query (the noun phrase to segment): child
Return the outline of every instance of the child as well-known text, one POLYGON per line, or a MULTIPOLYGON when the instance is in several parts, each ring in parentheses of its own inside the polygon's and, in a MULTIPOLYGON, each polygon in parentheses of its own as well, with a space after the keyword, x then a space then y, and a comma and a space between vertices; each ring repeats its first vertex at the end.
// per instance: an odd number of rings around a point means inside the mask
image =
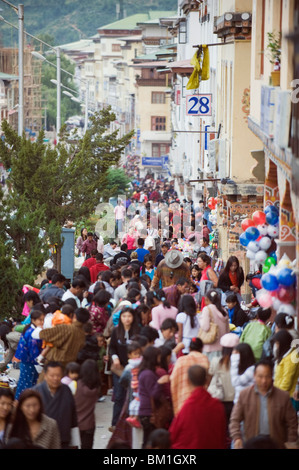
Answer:
POLYGON ((80 369, 80 365, 76 362, 71 362, 66 365, 66 374, 61 380, 62 384, 68 385, 71 390, 73 395, 75 395, 77 388, 77 381, 79 377, 80 369))
MULTIPOLYGON (((71 324, 74 314, 75 309, 72 305, 68 304, 66 304, 62 306, 61 310, 56 310, 53 315, 52 317, 51 326, 55 326, 59 324, 71 324)), ((38 364, 43 365, 45 361, 47 355, 49 351, 52 346, 52 344, 43 342, 43 349, 40 355, 38 356, 36 360, 38 364)))
POLYGON ((229 316, 230 324, 234 325, 236 327, 243 327, 244 324, 248 322, 248 318, 246 312, 241 308, 237 295, 233 294, 229 295, 228 295, 226 299, 227 309, 229 316))
POLYGON ((266 309, 259 307, 257 314, 257 319, 249 322, 244 329, 240 338, 240 343, 248 343, 251 347, 253 351, 256 362, 260 360, 262 355, 263 345, 267 339, 271 336, 272 332, 270 327, 265 324, 271 316, 272 312, 270 308, 266 309))
POLYGON ((191 273, 191 278, 194 284, 199 287, 199 285, 201 277, 201 271, 202 271, 197 264, 195 264, 192 266, 191 273))
POLYGON ((91 322, 88 322, 83 325, 83 329, 85 333, 86 336, 85 343, 84 347, 79 351, 77 358, 77 363, 82 364, 85 360, 90 359, 92 359, 98 362, 99 352, 100 349, 98 345, 98 340, 95 334, 93 334, 93 326, 91 322))
POLYGON ((139 421, 138 416, 139 407, 138 386, 138 378, 139 366, 141 362, 142 358, 141 345, 137 342, 132 342, 127 345, 128 359, 128 363, 124 370, 120 379, 120 383, 125 387, 127 386, 129 389, 130 398, 129 405, 129 416, 126 420, 130 425, 134 427, 140 428, 142 427, 139 421))
POLYGON ((173 363, 175 363, 177 359, 177 356, 184 347, 184 343, 181 342, 176 345, 175 336, 178 331, 178 326, 175 320, 170 318, 166 318, 162 323, 159 331, 158 332, 160 337, 155 340, 154 345, 156 347, 167 346, 172 350, 171 361, 173 363))
POLYGON ((140 270, 140 275, 144 275, 145 274, 149 276, 151 280, 153 279, 155 272, 156 268, 154 266, 154 262, 152 257, 150 254, 146 254, 144 258, 143 264, 140 270))
POLYGON ((106 347, 107 349, 106 341, 103 333, 100 333, 96 334, 97 343, 99 348, 98 360, 97 361, 102 383, 101 389, 101 393, 102 395, 99 399, 100 402, 104 401, 109 387, 109 382, 108 375, 104 373, 105 367, 105 360, 107 352, 106 347))

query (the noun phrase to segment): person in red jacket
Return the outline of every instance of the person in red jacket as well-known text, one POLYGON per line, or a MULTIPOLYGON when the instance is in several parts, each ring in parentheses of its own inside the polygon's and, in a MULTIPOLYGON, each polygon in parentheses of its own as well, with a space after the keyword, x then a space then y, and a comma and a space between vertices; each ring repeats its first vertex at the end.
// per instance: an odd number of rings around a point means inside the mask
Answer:
POLYGON ((96 257, 96 264, 90 268, 89 267, 91 282, 93 284, 97 281, 97 277, 99 272, 109 270, 109 266, 108 268, 103 262, 103 254, 101 253, 97 253, 95 259, 96 257))
POLYGON ((169 430, 172 444, 171 449, 226 449, 226 419, 223 405, 219 400, 212 397, 205 387, 207 376, 206 369, 198 365, 193 365, 188 370, 188 379, 193 388, 193 391, 188 399, 184 403, 181 409, 173 420, 169 430))

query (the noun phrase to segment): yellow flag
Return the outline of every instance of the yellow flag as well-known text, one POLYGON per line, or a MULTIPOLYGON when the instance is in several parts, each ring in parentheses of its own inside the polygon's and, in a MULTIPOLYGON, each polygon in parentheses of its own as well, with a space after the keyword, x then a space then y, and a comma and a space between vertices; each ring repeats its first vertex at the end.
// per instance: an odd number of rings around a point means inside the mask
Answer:
POLYGON ((190 62, 194 67, 194 69, 187 84, 186 89, 194 89, 198 88, 201 80, 208 80, 210 77, 210 66, 209 51, 208 46, 204 45, 198 49, 192 58, 190 62))

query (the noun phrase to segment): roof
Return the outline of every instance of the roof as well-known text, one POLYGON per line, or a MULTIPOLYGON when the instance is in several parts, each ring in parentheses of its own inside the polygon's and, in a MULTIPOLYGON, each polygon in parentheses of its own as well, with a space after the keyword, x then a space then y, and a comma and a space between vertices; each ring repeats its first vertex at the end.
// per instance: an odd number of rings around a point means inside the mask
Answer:
POLYGON ((13 80, 17 80, 20 78, 16 75, 8 74, 1 72, 0 73, 0 80, 8 80, 6 81, 13 80))
POLYGON ((176 13, 173 11, 164 11, 154 10, 147 13, 140 13, 133 15, 127 17, 107 25, 102 26, 98 27, 98 30, 122 30, 135 29, 137 25, 143 23, 170 16, 172 16, 176 13))

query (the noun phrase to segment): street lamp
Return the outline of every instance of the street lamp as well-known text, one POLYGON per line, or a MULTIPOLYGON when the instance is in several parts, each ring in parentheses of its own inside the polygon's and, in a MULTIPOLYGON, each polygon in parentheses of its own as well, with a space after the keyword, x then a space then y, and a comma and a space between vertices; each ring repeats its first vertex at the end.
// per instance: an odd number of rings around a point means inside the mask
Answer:
MULTIPOLYGON (((18 61, 19 83, 19 96, 18 119, 18 135, 22 137, 24 126, 24 59, 23 61, 24 55, 24 5, 20 3, 17 7, 6 0, 1 0, 5 3, 11 7, 18 15, 18 20, 19 28, 17 28, 19 32, 18 37, 18 61)), ((0 18, 5 21, 2 17, 0 18)))

